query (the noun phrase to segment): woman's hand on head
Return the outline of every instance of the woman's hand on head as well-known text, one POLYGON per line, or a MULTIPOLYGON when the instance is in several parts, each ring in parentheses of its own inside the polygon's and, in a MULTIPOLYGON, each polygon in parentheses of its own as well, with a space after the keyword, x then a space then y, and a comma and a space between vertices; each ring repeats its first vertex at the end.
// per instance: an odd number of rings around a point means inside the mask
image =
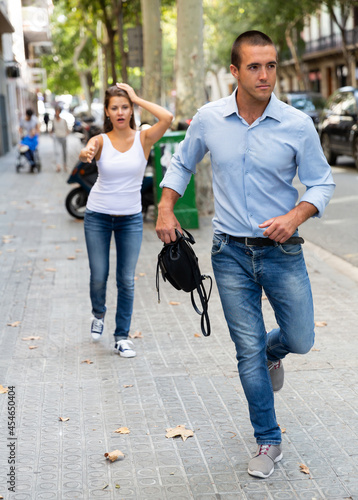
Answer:
POLYGON ((131 86, 125 83, 118 83, 117 81, 116 85, 118 88, 123 90, 127 92, 128 95, 132 102, 135 103, 135 102, 138 97, 135 92, 131 86))

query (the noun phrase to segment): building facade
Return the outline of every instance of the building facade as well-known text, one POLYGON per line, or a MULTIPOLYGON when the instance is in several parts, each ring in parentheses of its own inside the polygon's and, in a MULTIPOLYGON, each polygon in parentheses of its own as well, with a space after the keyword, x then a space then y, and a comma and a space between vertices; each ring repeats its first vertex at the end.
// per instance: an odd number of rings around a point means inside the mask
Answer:
MULTIPOLYGON (((341 31, 325 6, 322 5, 315 15, 309 16, 306 20, 301 36, 305 43, 305 48, 301 56, 302 68, 306 76, 308 90, 321 92, 325 98, 330 95, 338 88, 350 84, 357 85, 358 37, 358 7, 352 7, 345 23, 345 31, 346 45, 349 57, 349 68, 353 79, 348 81, 348 73, 347 63, 343 55, 343 39, 341 31)), ((280 62, 280 83, 281 91, 286 92, 300 90, 299 83, 293 60, 289 59, 280 62)), ((339 7, 335 8, 335 14, 340 24, 344 24, 339 7)))
POLYGON ((46 71, 40 67, 40 55, 51 52, 51 42, 49 26, 49 20, 53 7, 52 0, 0 0, 0 32, 1 36, 0 49, 0 112, 1 120, 0 155, 4 154, 19 141, 18 126, 20 117, 24 115, 26 108, 32 108, 36 114, 38 94, 46 89, 46 71))

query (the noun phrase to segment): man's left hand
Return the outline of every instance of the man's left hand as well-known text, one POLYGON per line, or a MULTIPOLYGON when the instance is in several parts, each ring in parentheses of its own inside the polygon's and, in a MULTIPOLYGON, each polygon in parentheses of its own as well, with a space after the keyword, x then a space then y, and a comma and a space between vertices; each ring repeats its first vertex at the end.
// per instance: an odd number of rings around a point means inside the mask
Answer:
POLYGON ((287 213, 287 214, 272 218, 259 225, 259 228, 268 228, 264 231, 263 236, 267 237, 281 244, 288 240, 295 232, 300 225, 308 219, 317 213, 317 208, 312 204, 308 202, 302 201, 293 209, 287 213))
POLYGON ((267 237, 277 242, 282 244, 292 236, 298 227, 297 222, 295 217, 294 217, 289 213, 282 216, 275 217, 268 220, 259 225, 260 228, 268 228, 264 231, 263 236, 267 237))

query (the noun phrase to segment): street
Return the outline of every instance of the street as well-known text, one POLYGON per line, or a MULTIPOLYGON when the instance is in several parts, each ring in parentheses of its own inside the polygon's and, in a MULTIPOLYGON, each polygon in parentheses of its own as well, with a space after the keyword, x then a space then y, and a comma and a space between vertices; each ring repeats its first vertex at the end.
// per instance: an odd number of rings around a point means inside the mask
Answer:
MULTIPOLYGON (((346 216, 354 208, 357 174, 352 168, 334 169, 337 184, 336 199, 346 201, 333 203, 323 220, 308 221, 304 236, 308 239, 304 249, 315 301, 316 343, 308 355, 290 355, 285 360, 285 386, 275 397, 277 417, 282 429, 283 460, 276 465, 274 474, 264 481, 247 475, 247 463, 256 448, 244 395, 238 375, 233 344, 230 340, 215 285, 209 305, 212 335, 205 339, 200 333, 200 318, 193 310, 189 296, 160 281, 161 301, 158 305, 155 283, 157 256, 161 248, 152 218, 145 222, 142 248, 137 268, 136 292, 131 332, 138 356, 131 359, 121 358, 111 350, 116 297, 114 248, 112 248, 105 331, 101 342, 93 343, 90 337, 89 271, 83 232, 83 222, 74 220, 64 208, 65 196, 72 187, 66 183, 68 174, 56 173, 51 138, 43 135, 39 144, 43 168, 41 174, 15 173, 15 152, 1 158, 0 167, 0 462, 0 496, 7 500, 73 500, 77 499, 164 500, 358 500, 358 337, 358 269, 337 255, 340 244, 342 255, 354 253, 355 231, 347 231, 346 216), (166 437, 167 430, 183 424, 195 434, 186 440, 166 437), (334 238, 329 236, 332 228, 341 230, 336 255, 331 254, 334 238), (116 450, 123 452, 122 459, 111 462, 103 455, 116 450), (120 428, 127 428, 130 433, 115 432, 120 428), (329 221, 344 220, 341 224, 329 221)), ((200 219, 200 229, 192 231, 202 273, 210 274, 211 220, 206 217, 200 219)), ((267 300, 262 300, 267 329, 275 327, 275 318, 267 300)), ((70 167, 75 163, 81 144, 70 135, 70 167)))
MULTIPOLYGON (((300 234, 309 241, 340 257, 353 265, 358 267, 358 170, 354 167, 354 163, 352 159, 347 157, 338 157, 338 166, 333 166, 332 171, 336 187, 334 195, 327 208, 322 219, 313 218, 305 222, 300 229, 300 234)), ((303 189, 297 181, 296 185, 299 189, 299 191, 302 195, 303 189)))

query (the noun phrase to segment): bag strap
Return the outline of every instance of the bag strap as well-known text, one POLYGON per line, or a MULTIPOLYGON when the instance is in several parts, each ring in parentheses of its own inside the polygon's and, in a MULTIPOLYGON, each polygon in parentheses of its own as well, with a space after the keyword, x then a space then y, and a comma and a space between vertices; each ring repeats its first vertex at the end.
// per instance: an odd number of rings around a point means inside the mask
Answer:
POLYGON ((195 310, 201 317, 201 330, 204 336, 209 336, 211 332, 210 322, 208 312, 208 304, 210 297, 212 289, 212 277, 205 275, 200 275, 200 281, 197 285, 196 289, 198 293, 202 308, 202 311, 199 310, 196 304, 194 297, 194 291, 191 291, 191 301, 193 306, 195 310), (206 279, 210 279, 210 284, 209 293, 207 294, 204 286, 202 282, 206 279))
MULTIPOLYGON (((211 332, 210 322, 208 312, 208 303, 211 295, 212 287, 212 278, 207 275, 202 275, 197 273, 197 268, 193 268, 193 272, 196 285, 196 290, 199 296, 200 301, 202 310, 199 309, 195 301, 194 294, 194 289, 191 293, 191 301, 194 309, 201 317, 201 330, 204 336, 209 336, 211 332), (202 282, 206 279, 210 279, 210 285, 208 295, 202 282)), ((181 235, 176 229, 176 231, 182 238, 192 244, 195 243, 193 236, 186 230, 183 227, 182 229, 186 236, 181 235)))

